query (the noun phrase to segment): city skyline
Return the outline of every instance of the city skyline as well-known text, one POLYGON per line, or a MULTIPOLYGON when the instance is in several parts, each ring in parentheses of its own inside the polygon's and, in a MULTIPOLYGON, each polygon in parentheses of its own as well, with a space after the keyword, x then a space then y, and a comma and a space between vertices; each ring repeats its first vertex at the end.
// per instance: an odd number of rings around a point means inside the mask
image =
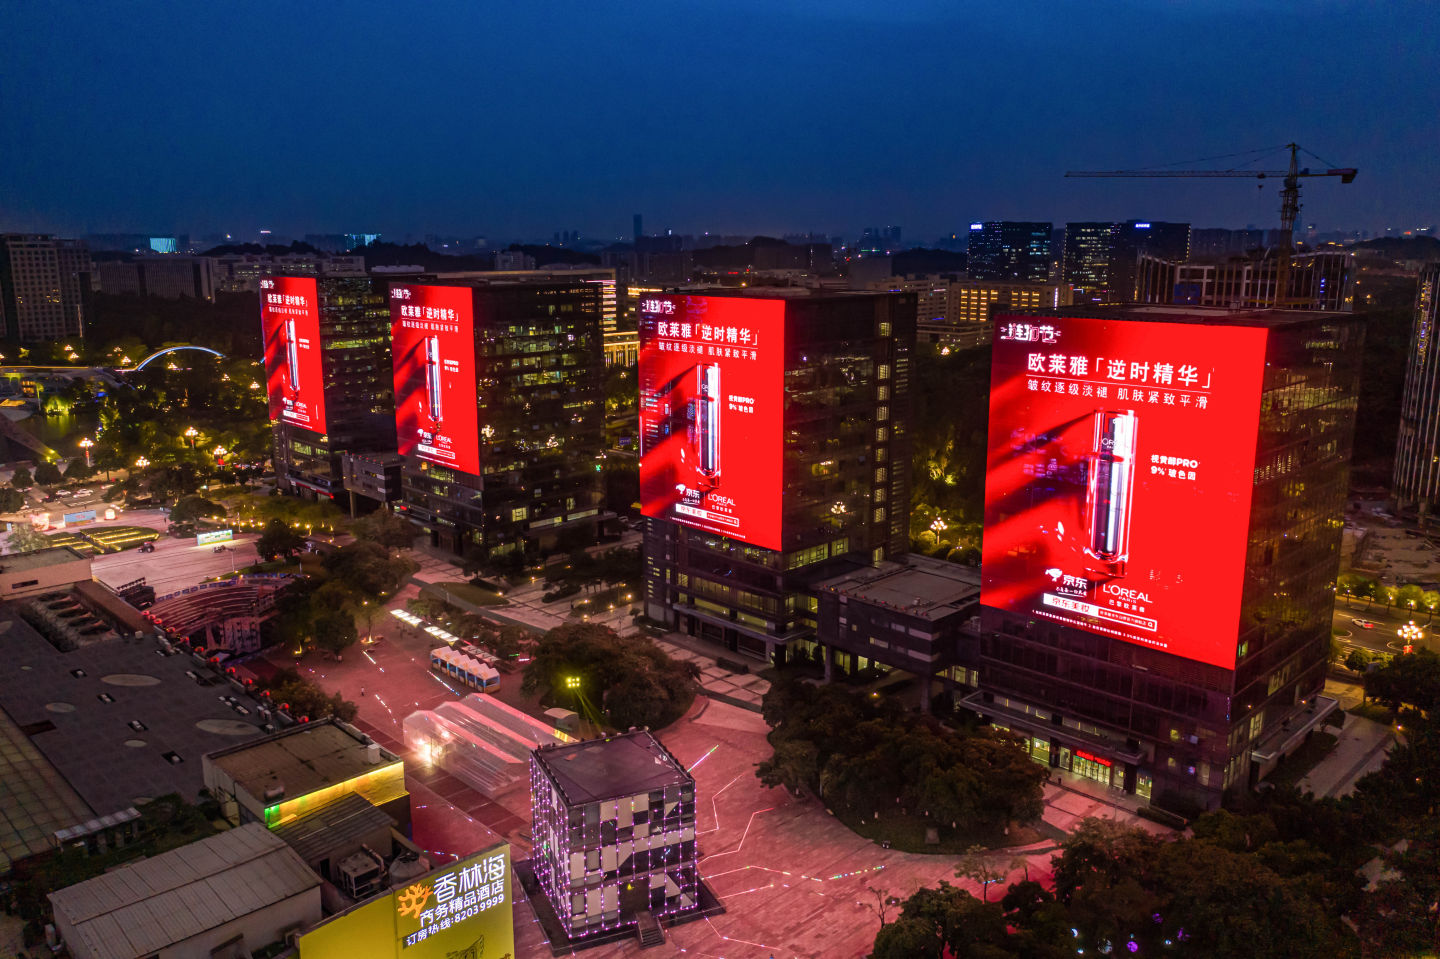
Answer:
POLYGON ((1295 140, 1338 166, 1359 167, 1357 183, 1307 182, 1300 223, 1322 229, 1407 229, 1440 221, 1440 202, 1424 189, 1440 171, 1428 144, 1435 85, 1426 69, 1429 5, 1328 2, 1308 5, 1212 3, 1162 11, 1126 3, 1097 21, 1077 7, 1051 17, 1025 6, 955 12, 940 4, 801 4, 781 12, 744 0, 720 10, 643 3, 601 12, 580 6, 512 11, 501 21, 459 4, 401 12, 379 4, 331 10, 262 8, 243 21, 205 10, 168 18, 157 5, 108 10, 69 4, 11 8, 14 75, 46 81, 0 107, 0 120, 29 145, 0 170, 0 228, 73 234, 122 230, 304 233, 347 230, 535 236, 573 227, 596 237, 629 236, 631 213, 643 212, 649 231, 779 234, 813 229, 847 234, 865 224, 902 224, 913 237, 943 236, 979 219, 1118 220, 1137 215, 1204 226, 1276 225, 1279 183, 1242 180, 1064 180, 1067 169, 1139 168, 1242 153, 1295 140), (1271 47, 1278 28, 1302 55, 1278 64, 1271 47), (162 94, 147 95, 107 77, 160 85, 162 94))

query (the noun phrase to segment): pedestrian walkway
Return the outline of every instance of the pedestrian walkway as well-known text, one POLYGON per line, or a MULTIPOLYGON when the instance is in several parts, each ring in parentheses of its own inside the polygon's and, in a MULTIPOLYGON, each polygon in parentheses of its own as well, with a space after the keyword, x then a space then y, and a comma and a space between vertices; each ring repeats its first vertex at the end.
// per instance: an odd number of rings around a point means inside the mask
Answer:
POLYGON ((760 711, 762 698, 771 686, 768 681, 754 674, 733 672, 718 665, 715 656, 695 649, 691 644, 682 645, 677 640, 687 640, 691 638, 675 633, 669 633, 655 640, 656 645, 673 658, 696 663, 701 673, 700 682, 702 690, 709 696, 756 712, 760 711))
POLYGON ((1393 739, 1392 727, 1354 714, 1347 714, 1337 742, 1332 751, 1303 778, 1296 784, 1301 792, 1312 792, 1317 798, 1342 797, 1353 791, 1355 782, 1366 774, 1379 768, 1384 762, 1393 739))

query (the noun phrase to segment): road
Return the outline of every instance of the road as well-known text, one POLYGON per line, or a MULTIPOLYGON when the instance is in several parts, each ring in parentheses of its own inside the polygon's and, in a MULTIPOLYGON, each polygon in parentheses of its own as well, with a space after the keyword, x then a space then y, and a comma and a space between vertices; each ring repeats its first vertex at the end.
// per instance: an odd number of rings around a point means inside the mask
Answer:
MULTIPOLYGON (((1336 604, 1332 622, 1336 637, 1342 646, 1360 648, 1373 653, 1395 654, 1401 651, 1402 646, 1396 631, 1413 617, 1409 611, 1402 612, 1377 605, 1366 610, 1364 601, 1350 601, 1340 600, 1336 604), (1363 628, 1353 623, 1357 619, 1377 624, 1371 629, 1363 628)), ((1427 626, 1428 612, 1422 612, 1413 616, 1415 622, 1424 628, 1424 637, 1419 645, 1440 652, 1440 621, 1427 626)))

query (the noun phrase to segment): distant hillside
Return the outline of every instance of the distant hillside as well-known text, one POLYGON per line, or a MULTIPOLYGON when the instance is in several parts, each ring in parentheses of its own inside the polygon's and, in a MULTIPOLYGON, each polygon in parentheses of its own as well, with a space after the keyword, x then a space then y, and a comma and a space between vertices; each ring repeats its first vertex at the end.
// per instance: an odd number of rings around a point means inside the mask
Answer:
POLYGON ((397 244, 385 242, 374 242, 354 252, 363 254, 367 269, 383 266, 400 266, 417 265, 427 272, 453 272, 487 270, 494 269, 493 255, 487 254, 454 256, 433 251, 423 244, 397 244))
POLYGON ((903 275, 960 272, 965 271, 967 264, 967 254, 936 249, 916 248, 892 255, 892 271, 897 276, 903 275))

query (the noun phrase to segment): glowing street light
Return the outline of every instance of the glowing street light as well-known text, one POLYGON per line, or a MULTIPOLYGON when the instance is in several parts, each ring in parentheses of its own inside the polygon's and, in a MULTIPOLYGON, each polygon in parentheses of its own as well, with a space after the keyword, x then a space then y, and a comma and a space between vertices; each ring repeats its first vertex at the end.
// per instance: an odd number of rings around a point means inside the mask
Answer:
POLYGON ((580 677, 576 676, 569 676, 565 678, 566 689, 575 690, 580 689, 581 682, 580 677))
POLYGON ((184 437, 188 439, 192 449, 194 449, 196 444, 196 439, 200 432, 190 425, 183 433, 184 437))
POLYGON ((135 465, 138 468, 142 470, 146 468, 150 465, 150 461, 146 457, 142 456, 136 460, 135 465))
POLYGON ((1403 642, 1403 654, 1410 654, 1414 652, 1414 647, 1423 637, 1423 630, 1412 620, 1397 629, 1397 634, 1403 642))
POLYGON ((91 468, 91 449, 95 443, 88 437, 84 437, 79 441, 78 445, 83 449, 87 468, 91 468))
POLYGON ((214 456, 218 459, 224 456, 229 451, 222 445, 217 445, 212 452, 214 456))
POLYGON ((937 517, 930 525, 929 529, 933 531, 937 534, 946 530, 948 526, 942 518, 937 517))

